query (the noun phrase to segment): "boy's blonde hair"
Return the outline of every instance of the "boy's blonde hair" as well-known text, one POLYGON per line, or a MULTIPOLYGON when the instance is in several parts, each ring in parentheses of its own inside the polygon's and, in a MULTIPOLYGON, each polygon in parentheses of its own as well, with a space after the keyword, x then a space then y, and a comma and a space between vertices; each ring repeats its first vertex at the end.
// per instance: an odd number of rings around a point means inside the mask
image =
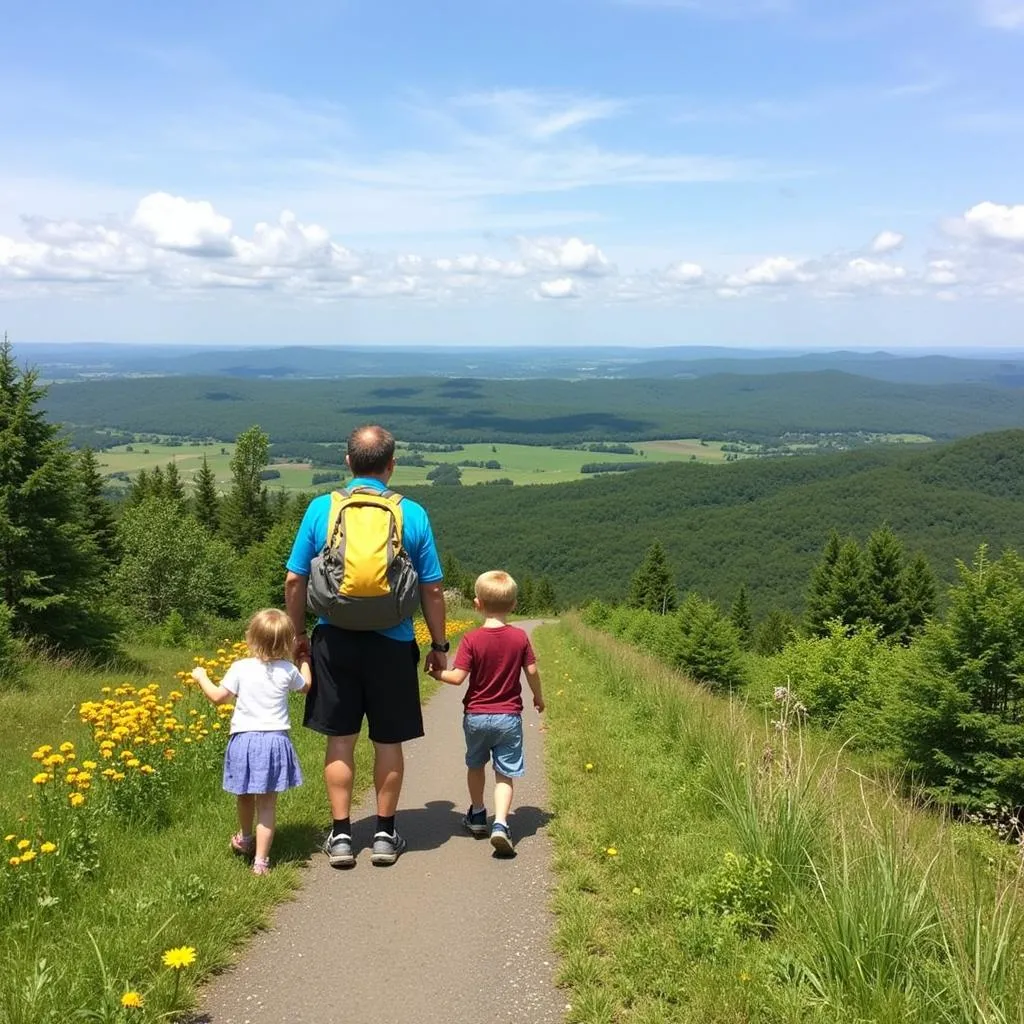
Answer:
POLYGON ((291 660, 295 638, 295 631, 288 614, 278 609, 271 608, 258 611, 251 619, 247 627, 245 639, 251 656, 265 662, 276 660, 291 660))
POLYGON ((484 611, 499 613, 510 613, 515 607, 518 591, 517 583, 511 575, 501 570, 492 570, 478 576, 474 588, 475 595, 484 611))

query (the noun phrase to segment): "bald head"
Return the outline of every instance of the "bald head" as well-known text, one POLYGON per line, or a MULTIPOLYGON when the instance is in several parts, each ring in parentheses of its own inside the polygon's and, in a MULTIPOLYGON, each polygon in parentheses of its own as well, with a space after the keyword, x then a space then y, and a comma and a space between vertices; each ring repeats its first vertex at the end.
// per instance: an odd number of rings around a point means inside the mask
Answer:
POLYGON ((388 472, 395 454, 395 441, 392 434, 379 425, 365 425, 355 429, 349 436, 347 447, 347 458, 351 471, 357 476, 379 476, 388 472))

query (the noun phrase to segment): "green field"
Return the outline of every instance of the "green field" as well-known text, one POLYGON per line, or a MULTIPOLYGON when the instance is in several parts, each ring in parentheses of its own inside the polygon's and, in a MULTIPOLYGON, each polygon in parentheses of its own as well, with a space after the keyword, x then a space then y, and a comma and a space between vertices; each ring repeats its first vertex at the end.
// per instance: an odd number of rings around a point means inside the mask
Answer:
MULTIPOLYGON (((720 463, 726 459, 721 442, 687 439, 632 444, 641 455, 622 455, 515 444, 467 444, 462 452, 424 453, 426 459, 433 462, 498 461, 502 468, 498 470, 463 467, 462 484, 470 485, 507 477, 516 484, 559 483, 581 479, 581 466, 591 462, 610 463, 688 461, 720 463)), ((126 472, 133 476, 141 469, 148 469, 174 461, 183 479, 189 483, 207 457, 221 487, 226 488, 230 481, 230 461, 234 445, 221 443, 173 445, 136 443, 99 452, 97 457, 103 473, 126 472)), ((314 468, 307 462, 274 462, 271 467, 281 473, 281 478, 269 481, 270 488, 280 487, 288 490, 310 490, 314 468)), ((396 486, 427 485, 427 474, 431 467, 398 466, 392 482, 396 486)))

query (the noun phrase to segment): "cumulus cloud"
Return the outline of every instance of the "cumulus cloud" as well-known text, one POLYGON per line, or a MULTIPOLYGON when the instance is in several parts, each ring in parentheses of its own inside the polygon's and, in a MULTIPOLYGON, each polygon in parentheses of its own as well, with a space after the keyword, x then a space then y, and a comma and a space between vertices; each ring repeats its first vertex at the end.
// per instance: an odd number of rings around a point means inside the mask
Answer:
POLYGON ((205 201, 193 201, 158 191, 141 199, 131 219, 131 225, 150 240, 155 247, 193 255, 223 257, 232 255, 235 250, 230 236, 232 225, 229 219, 218 214, 210 203, 205 201))
POLYGON ((943 259, 930 261, 925 276, 925 280, 928 284, 946 287, 957 284, 960 280, 956 270, 956 264, 952 261, 943 259))
POLYGON ((588 243, 577 237, 565 239, 553 238, 519 239, 524 260, 529 265, 546 270, 562 271, 589 276, 603 276, 611 273, 615 270, 605 255, 596 244, 588 243))
POLYGON ((1024 204, 1009 206, 986 201, 969 208, 960 218, 947 222, 947 230, 953 235, 966 238, 978 244, 1017 247, 1024 247, 1024 204))
POLYGON ((682 261, 674 264, 667 269, 663 275, 665 282, 682 287, 694 287, 704 283, 706 279, 706 272, 701 265, 691 262, 682 261))
POLYGON ((871 244, 871 252, 878 254, 886 254, 900 249, 903 245, 905 240, 905 236, 898 232, 890 230, 883 230, 874 238, 871 244))
POLYGON ((803 284, 814 280, 815 275, 808 267, 807 263, 782 256, 777 256, 766 259, 738 275, 730 275, 726 281, 726 287, 737 289, 756 287, 771 287, 803 284))
POLYGON ((881 261, 859 257, 847 261, 830 270, 827 276, 829 283, 840 288, 861 289, 893 284, 907 279, 907 272, 904 267, 881 261))
POLYGON ((569 276, 548 281, 543 281, 538 285, 536 293, 539 297, 547 299, 567 299, 579 297, 575 281, 569 276))

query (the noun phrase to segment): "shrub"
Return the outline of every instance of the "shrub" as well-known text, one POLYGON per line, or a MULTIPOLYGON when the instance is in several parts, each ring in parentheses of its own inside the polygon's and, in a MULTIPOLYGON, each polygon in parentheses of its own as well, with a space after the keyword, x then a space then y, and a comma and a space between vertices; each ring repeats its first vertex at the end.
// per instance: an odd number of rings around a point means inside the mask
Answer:
POLYGON ((715 688, 731 689, 742 685, 745 679, 740 640, 735 628, 714 603, 695 595, 689 595, 674 618, 679 627, 679 635, 672 654, 673 663, 697 681, 715 688))

